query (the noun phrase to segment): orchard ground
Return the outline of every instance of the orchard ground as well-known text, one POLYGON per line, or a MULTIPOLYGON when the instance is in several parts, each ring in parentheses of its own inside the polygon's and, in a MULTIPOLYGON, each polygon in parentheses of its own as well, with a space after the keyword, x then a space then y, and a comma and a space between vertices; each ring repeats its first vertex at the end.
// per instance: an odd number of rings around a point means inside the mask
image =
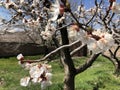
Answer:
MULTIPOLYGON (((118 77, 114 76, 114 67, 110 61, 105 58, 104 58, 101 56, 99 56, 99 57, 91 67, 89 68, 84 72, 76 76, 75 81, 75 85, 76 89, 75 90, 110 90, 120 90, 120 77, 118 77)), ((17 61, 16 57, 12 57, 8 58, 1 58, 0 61, 0 90, 40 90, 40 84, 31 84, 30 86, 24 87, 20 86, 20 80, 21 78, 29 75, 28 71, 24 70, 21 66, 18 65, 18 61, 17 61)), ((63 83, 64 71, 61 64, 60 63, 57 59, 49 63, 50 64, 52 65, 52 74, 53 72, 52 80, 53 84, 45 90, 63 90, 63 83)), ((74 57, 74 62, 76 66, 77 66, 84 62, 86 58, 87 57, 74 57)), ((24 58, 29 59, 37 59, 41 57, 42 56, 27 56, 24 58)))

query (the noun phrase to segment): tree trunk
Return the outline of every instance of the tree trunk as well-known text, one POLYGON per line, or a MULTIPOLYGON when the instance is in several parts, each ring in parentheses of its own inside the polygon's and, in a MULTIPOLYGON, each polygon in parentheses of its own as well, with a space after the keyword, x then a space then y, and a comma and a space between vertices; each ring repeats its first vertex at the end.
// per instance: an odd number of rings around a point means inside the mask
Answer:
MULTIPOLYGON (((76 74, 76 70, 74 66, 74 64, 71 57, 69 48, 66 48, 62 50, 61 53, 61 60, 64 67, 65 76, 64 77, 64 90, 75 90, 75 88, 74 79, 76 74)), ((67 32, 67 28, 63 28, 59 31, 61 32, 62 44, 63 45, 69 44, 68 33, 67 32)), ((62 27, 62 25, 59 26, 62 27)))
POLYGON ((115 67, 115 73, 114 74, 118 76, 120 75, 120 61, 118 61, 117 64, 115 64, 116 69, 115 67))
POLYGON ((75 70, 74 65, 71 58, 69 51, 68 50, 70 49, 64 49, 62 53, 62 59, 61 60, 64 67, 64 74, 65 72, 64 80, 64 88, 63 86, 64 90, 75 90, 75 85, 74 80, 76 73, 76 68, 75 70))
POLYGON ((65 75, 64 82, 64 90, 75 90, 75 84, 74 79, 75 81, 75 75, 65 75))

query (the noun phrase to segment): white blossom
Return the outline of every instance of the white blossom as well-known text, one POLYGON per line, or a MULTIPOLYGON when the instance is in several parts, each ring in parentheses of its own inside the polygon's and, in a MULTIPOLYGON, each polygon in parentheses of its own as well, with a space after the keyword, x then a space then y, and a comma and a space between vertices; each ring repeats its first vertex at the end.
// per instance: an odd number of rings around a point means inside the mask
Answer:
POLYGON ((33 0, 32 6, 35 7, 40 3, 40 0, 33 0))
POLYGON ((120 4, 118 4, 115 2, 114 1, 111 7, 112 12, 118 14, 120 14, 120 4))
POLYGON ((44 40, 50 40, 52 36, 51 32, 49 31, 42 31, 40 35, 41 35, 44 40))
MULTIPOLYGON (((101 33, 98 31, 94 33, 94 34, 99 36, 101 38, 95 42, 98 42, 96 43, 96 47, 97 49, 96 50, 100 51, 97 53, 102 52, 103 52, 111 48, 115 43, 114 44, 114 40, 112 36, 112 35, 106 32, 107 33, 102 33, 101 31, 101 33), (99 33, 97 33, 97 32, 98 32, 99 33), (96 33, 96 34, 95 34, 95 33, 96 33)), ((91 50, 94 52, 95 49, 91 50)))
POLYGON ((27 62, 26 62, 24 66, 25 68, 25 70, 30 70, 33 66, 32 62, 31 64, 27 62))
POLYGON ((79 34, 78 38, 83 42, 81 43, 87 44, 88 49, 92 51, 92 52, 96 54, 102 52, 103 52, 111 48, 115 43, 114 44, 114 40, 112 36, 112 35, 106 32, 97 31, 93 31, 92 34, 87 34, 87 32, 81 30, 80 29, 79 34), (91 36, 94 35, 95 35, 99 37, 101 39, 96 40, 96 38, 91 36))
POLYGON ((73 24, 71 25, 67 28, 68 32, 68 35, 71 40, 73 40, 73 41, 78 39, 80 29, 78 25, 77 24, 73 24))
MULTIPOLYGON (((91 36, 86 33, 83 33, 83 35, 82 36, 80 36, 80 39, 81 39, 82 43, 87 44, 91 43, 91 40, 93 40, 91 39, 91 36), (83 36, 83 35, 85 35, 83 36)), ((81 34, 80 35, 81 35, 81 34)))
POLYGON ((86 14, 89 15, 94 15, 96 11, 96 8, 92 7, 94 8, 91 8, 87 10, 86 9, 86 14))
POLYGON ((95 30, 97 31, 93 31, 92 34, 95 35, 102 37, 104 34, 105 33, 100 31, 102 30, 95 30))
POLYGON ((40 71, 40 67, 39 69, 38 65, 31 67, 29 73, 31 78, 39 78, 44 71, 44 70, 41 69, 40 71))
POLYGON ((24 4, 25 2, 25 0, 20 0, 20 4, 24 4))
POLYGON ((18 54, 17 57, 18 60, 23 60, 24 58, 25 57, 21 54, 18 54))
POLYGON ((55 32, 56 30, 56 24, 54 23, 48 22, 45 28, 45 31, 42 31, 40 35, 42 36, 44 40, 50 40, 55 32))
POLYGON ((20 61, 18 61, 18 64, 23 68, 25 68, 25 63, 23 63, 20 61))
POLYGON ((38 78, 34 78, 31 80, 33 83, 37 83, 38 82, 38 78))
POLYGON ((30 77, 24 77, 26 78, 22 78, 20 81, 20 85, 22 86, 26 86, 24 87, 28 86, 30 79, 30 77))
POLYGON ((30 65, 30 68, 27 70, 31 70, 29 71, 30 77, 26 77, 21 79, 20 81, 20 85, 23 86, 28 86, 29 82, 32 81, 34 83, 40 83, 41 84, 41 88, 42 90, 46 88, 48 86, 52 84, 51 80, 52 76, 51 72, 50 74, 51 65, 44 64, 40 64, 34 63, 36 64, 32 63, 34 64, 26 64, 25 66, 29 65, 28 66, 30 65))
POLYGON ((87 44, 88 49, 90 50, 95 54, 97 54, 101 52, 101 49, 98 47, 97 42, 95 39, 91 38, 87 44))
POLYGON ((76 38, 77 34, 77 31, 75 30, 71 30, 69 31, 68 32, 69 38, 76 38))
POLYGON ((77 11, 78 11, 81 12, 79 11, 84 12, 85 10, 85 9, 84 5, 79 5, 77 9, 77 11))
POLYGON ((18 4, 17 6, 13 1, 9 0, 6 0, 5 5, 6 9, 10 9, 11 7, 18 8, 18 4))
POLYGON ((64 11, 64 5, 62 3, 61 4, 59 0, 56 0, 55 3, 52 4, 49 11, 51 12, 49 13, 53 16, 48 20, 52 21, 56 21, 58 17, 58 15, 63 15, 64 11))
POLYGON ((58 24, 63 23, 64 19, 65 21, 65 16, 62 16, 61 18, 57 20, 58 24))
POLYGON ((41 88, 42 90, 46 89, 46 87, 51 85, 53 83, 50 81, 42 81, 41 84, 41 88))
POLYGON ((97 42, 99 47, 104 51, 108 50, 109 49, 115 44, 114 41, 114 40, 111 34, 105 33, 104 33, 103 37, 99 40, 97 42))
POLYGON ((52 74, 48 72, 47 72, 45 76, 47 80, 49 80, 50 81, 52 77, 52 74))

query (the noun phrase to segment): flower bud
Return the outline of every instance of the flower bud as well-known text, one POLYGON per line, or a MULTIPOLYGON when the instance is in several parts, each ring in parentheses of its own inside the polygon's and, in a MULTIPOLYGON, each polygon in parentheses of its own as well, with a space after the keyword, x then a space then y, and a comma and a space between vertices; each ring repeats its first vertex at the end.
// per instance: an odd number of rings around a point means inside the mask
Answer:
POLYGON ((18 60, 24 60, 24 56, 22 54, 18 54, 17 57, 18 60))

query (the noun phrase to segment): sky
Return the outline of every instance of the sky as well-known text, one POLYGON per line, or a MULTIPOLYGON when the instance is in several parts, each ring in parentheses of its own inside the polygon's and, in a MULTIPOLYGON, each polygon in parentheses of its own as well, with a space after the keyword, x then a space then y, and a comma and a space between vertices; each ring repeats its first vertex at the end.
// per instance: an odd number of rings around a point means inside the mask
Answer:
MULTIPOLYGON (((7 10, 6 10, 0 6, 0 17, 5 18, 3 19, 9 20, 11 16, 9 11, 7 10)), ((85 8, 88 9, 94 6, 94 0, 82 0, 85 5, 85 8)), ((74 4, 79 5, 81 0, 70 0, 71 3, 76 3, 74 4)), ((107 3, 109 1, 107 0, 103 0, 107 3)), ((118 3, 120 3, 120 0, 117 0, 118 3)), ((99 1, 101 0, 97 0, 99 1)))
POLYGON ((9 20, 11 16, 9 11, 5 9, 2 7, 0 7, 0 17, 1 17, 5 19, 9 20))
MULTIPOLYGON (((8 20, 9 21, 11 17, 10 12, 4 8, 0 6, 0 26, 2 23, 1 22, 1 18, 4 19, 8 20)), ((90 9, 88 8, 94 7, 95 4, 94 3, 95 0, 82 0, 82 2, 85 6, 85 9, 90 9)), ((74 4, 76 8, 76 5, 80 5, 80 2, 81 0, 69 0, 72 6, 74 4)), ((104 0, 104 1, 108 7, 109 4, 108 3, 108 0, 104 0)), ((117 0, 117 3, 120 3, 120 0, 117 0)), ((97 0, 98 2, 102 0, 97 0)), ((2 0, 0 0, 0 1, 1 1, 2 0)))

